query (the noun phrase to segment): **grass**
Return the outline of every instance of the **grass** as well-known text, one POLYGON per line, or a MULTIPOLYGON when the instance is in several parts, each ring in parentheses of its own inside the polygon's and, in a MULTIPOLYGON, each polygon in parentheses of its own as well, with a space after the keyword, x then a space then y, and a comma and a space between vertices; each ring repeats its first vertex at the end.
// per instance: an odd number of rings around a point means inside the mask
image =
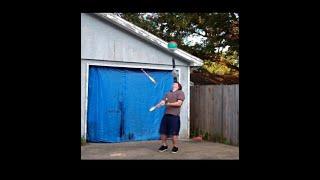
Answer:
POLYGON ((86 141, 84 137, 81 137, 81 146, 85 145, 86 143, 86 141))

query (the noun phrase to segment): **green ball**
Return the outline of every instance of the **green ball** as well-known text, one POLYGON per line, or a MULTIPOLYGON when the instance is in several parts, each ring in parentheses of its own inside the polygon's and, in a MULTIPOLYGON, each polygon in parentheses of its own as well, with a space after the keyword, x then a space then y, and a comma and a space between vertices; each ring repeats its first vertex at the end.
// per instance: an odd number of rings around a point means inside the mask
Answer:
POLYGON ((177 43, 173 41, 170 41, 168 44, 168 48, 172 50, 178 49, 177 48, 177 43))

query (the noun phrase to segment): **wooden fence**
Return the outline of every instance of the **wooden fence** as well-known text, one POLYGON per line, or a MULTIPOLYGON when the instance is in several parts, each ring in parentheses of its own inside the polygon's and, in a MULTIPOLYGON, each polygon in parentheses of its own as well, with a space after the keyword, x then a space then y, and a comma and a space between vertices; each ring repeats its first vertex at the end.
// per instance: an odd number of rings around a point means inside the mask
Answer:
POLYGON ((191 91, 190 98, 190 125, 191 135, 196 132, 204 134, 206 133, 207 138, 210 140, 222 142, 233 145, 239 145, 239 85, 197 85, 189 87, 191 91))

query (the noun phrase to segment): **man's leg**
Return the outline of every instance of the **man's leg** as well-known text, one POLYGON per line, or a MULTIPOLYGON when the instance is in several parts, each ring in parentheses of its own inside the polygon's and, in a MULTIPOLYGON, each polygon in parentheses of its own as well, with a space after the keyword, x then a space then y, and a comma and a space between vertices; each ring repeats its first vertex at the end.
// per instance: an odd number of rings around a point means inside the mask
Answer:
POLYGON ((175 134, 172 138, 173 145, 172 152, 173 153, 177 153, 178 151, 177 143, 178 139, 178 136, 176 135, 175 134))
POLYGON ((167 151, 168 148, 166 140, 167 140, 167 136, 163 134, 161 134, 162 145, 161 146, 158 150, 159 152, 163 152, 167 151))
POLYGON ((173 146, 176 147, 177 147, 178 137, 179 136, 174 135, 172 139, 173 146))
POLYGON ((172 124, 173 128, 172 127, 173 131, 173 135, 172 139, 173 147, 177 147, 178 137, 179 134, 178 134, 180 130, 180 117, 178 116, 176 117, 172 120, 172 124))
POLYGON ((167 136, 163 134, 161 136, 162 144, 165 146, 167 146, 167 136))

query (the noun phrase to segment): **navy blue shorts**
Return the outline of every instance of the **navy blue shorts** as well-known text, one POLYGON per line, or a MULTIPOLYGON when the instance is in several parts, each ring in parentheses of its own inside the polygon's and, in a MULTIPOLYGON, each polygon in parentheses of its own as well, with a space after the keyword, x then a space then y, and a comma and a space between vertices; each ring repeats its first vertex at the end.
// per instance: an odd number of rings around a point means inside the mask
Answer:
POLYGON ((160 134, 163 135, 171 136, 174 135, 178 136, 179 135, 180 127, 180 117, 178 116, 173 115, 169 114, 165 114, 162 119, 160 127, 160 134))

